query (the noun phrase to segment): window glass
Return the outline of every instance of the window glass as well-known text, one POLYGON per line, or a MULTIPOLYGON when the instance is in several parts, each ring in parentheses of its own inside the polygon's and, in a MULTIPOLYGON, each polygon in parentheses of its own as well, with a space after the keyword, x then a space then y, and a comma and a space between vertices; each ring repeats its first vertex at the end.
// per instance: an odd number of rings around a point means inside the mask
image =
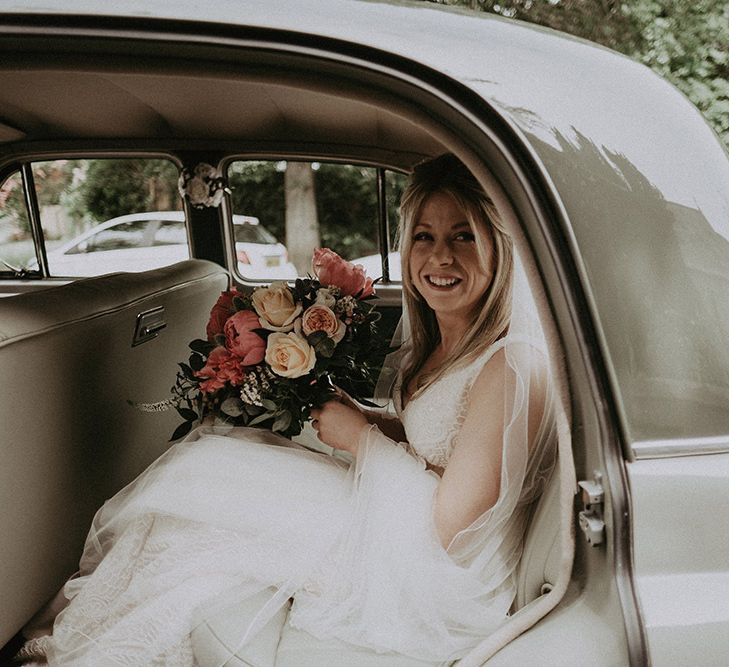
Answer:
POLYGON ((35 259, 35 251, 24 196, 22 180, 20 172, 15 172, 0 185, 0 272, 18 272, 23 268, 29 266, 35 259))
MULTIPOLYGON (((234 232, 238 271, 241 277, 264 280, 291 279, 311 272, 310 262, 313 250, 318 247, 329 247, 346 259, 363 265, 373 279, 382 275, 378 237, 378 208, 377 169, 373 167, 332 163, 285 161, 235 161, 228 167, 228 179, 232 192, 234 232)), ((387 172, 387 198, 393 241, 397 222, 396 213, 404 176, 387 172)), ((399 280, 399 259, 393 254, 391 258, 399 280)))
POLYGON ((189 253, 180 198, 177 192, 178 169, 170 160, 156 158, 55 160, 33 163, 33 172, 48 260, 50 276, 67 277, 90 276, 119 271, 142 271, 161 267, 188 258, 189 253))

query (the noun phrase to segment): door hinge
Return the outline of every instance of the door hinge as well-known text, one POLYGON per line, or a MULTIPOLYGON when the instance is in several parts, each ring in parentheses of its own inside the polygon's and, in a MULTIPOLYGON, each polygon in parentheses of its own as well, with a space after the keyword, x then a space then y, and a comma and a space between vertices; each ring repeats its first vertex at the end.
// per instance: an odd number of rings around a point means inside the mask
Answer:
POLYGON ((602 475, 599 471, 595 471, 593 480, 578 481, 578 485, 584 509, 578 513, 579 526, 584 534, 587 542, 593 546, 597 546, 603 542, 605 537, 604 506, 604 490, 602 484, 602 475))

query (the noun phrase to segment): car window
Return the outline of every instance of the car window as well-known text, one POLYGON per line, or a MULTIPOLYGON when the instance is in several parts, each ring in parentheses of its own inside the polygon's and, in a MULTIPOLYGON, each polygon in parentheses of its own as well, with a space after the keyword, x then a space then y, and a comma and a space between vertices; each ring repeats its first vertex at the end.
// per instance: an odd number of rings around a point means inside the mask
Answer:
POLYGON ((29 218, 25 202, 21 172, 17 171, 4 180, 0 186, 0 274, 8 273, 12 275, 19 272, 24 267, 35 257, 35 253, 29 218))
POLYGON ((0 259, 17 274, 25 270, 37 273, 39 277, 81 277, 119 271, 142 271, 161 267, 189 257, 185 223, 177 188, 178 169, 170 159, 136 157, 132 158, 58 159, 34 162, 23 168, 33 186, 37 211, 40 228, 36 234, 40 246, 45 248, 47 273, 36 255, 33 230, 25 203, 24 185, 19 172, 8 178, 0 187, 0 259))
POLYGON ((399 256, 394 252, 398 202, 406 181, 404 174, 369 166, 321 162, 238 160, 228 164, 227 177, 231 190, 238 273, 244 278, 267 280, 290 279, 311 273, 310 261, 313 250, 318 247, 329 247, 346 259, 363 265, 372 279, 382 276, 382 255, 389 264, 390 279, 399 280, 399 256), (383 180, 389 233, 381 245, 380 198, 380 176, 383 180))

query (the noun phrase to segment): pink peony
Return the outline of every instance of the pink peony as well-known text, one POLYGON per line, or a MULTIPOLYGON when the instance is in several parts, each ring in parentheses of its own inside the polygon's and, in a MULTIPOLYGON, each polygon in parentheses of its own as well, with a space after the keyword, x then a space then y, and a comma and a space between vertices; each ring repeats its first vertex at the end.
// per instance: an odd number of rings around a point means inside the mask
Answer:
POLYGON ((224 326, 224 332, 226 340, 226 348, 234 355, 240 358, 241 362, 244 366, 250 366, 260 363, 264 358, 266 347, 266 341, 253 330, 260 328, 259 316, 251 310, 244 310, 235 313, 228 318, 224 326))
POLYGON ((320 282, 324 285, 332 285, 340 288, 343 295, 350 295, 362 298, 374 294, 373 281, 367 277, 363 267, 359 265, 355 265, 341 258, 338 254, 327 248, 321 248, 314 252, 312 263, 314 272, 320 282))
POLYGON ((225 322, 234 313, 233 302, 233 298, 240 293, 234 288, 231 290, 222 292, 210 313, 210 317, 207 325, 206 332, 208 340, 212 342, 215 336, 223 333, 225 322))

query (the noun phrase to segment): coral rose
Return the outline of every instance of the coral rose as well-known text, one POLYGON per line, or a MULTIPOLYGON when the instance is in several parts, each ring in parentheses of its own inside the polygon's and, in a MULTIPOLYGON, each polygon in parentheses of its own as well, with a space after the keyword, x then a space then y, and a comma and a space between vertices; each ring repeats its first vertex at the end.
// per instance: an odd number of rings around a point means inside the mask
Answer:
POLYGON ((236 387, 244 382, 246 374, 244 364, 240 358, 232 354, 224 346, 218 346, 212 350, 206 361, 206 365, 199 371, 195 372, 195 376, 204 380, 199 385, 200 390, 205 393, 212 393, 224 387, 227 382, 236 387))
POLYGON ((273 282, 269 287, 256 289, 252 295, 253 307, 260 317, 260 326, 269 330, 281 332, 287 332, 293 329, 294 321, 302 311, 302 305, 295 303, 292 293, 285 282, 273 282))
POLYGON ((341 341, 344 336, 346 331, 346 327, 344 323, 338 319, 334 312, 329 307, 322 305, 314 304, 303 313, 301 324, 302 331, 307 336, 317 331, 323 331, 337 343, 341 341))
POLYGON ((200 390, 205 393, 212 393, 223 387, 226 381, 224 378, 219 376, 220 368, 231 356, 225 347, 219 346, 211 351, 206 361, 206 365, 200 370, 194 373, 196 377, 203 379, 199 386, 200 390))
POLYGON ((217 301, 211 310, 209 319, 206 330, 208 340, 212 342, 216 336, 223 333, 225 323, 230 316, 234 313, 233 298, 240 295, 238 291, 234 289, 222 292, 217 301))
POLYGON ((312 263, 314 273, 323 285, 331 285, 339 287, 343 295, 350 295, 362 298, 374 294, 373 281, 367 277, 364 268, 360 265, 355 265, 342 259, 338 254, 327 248, 321 248, 314 252, 312 263))
POLYGON ((276 333, 269 335, 265 358, 273 372, 282 377, 296 378, 307 374, 312 370, 316 362, 316 355, 314 350, 305 339, 295 333, 276 333))
POLYGON ((241 362, 245 367, 260 363, 264 358, 266 341, 253 330, 260 328, 259 318, 252 310, 244 310, 235 313, 229 317, 225 324, 224 329, 226 341, 226 348, 233 354, 240 358, 241 362))

